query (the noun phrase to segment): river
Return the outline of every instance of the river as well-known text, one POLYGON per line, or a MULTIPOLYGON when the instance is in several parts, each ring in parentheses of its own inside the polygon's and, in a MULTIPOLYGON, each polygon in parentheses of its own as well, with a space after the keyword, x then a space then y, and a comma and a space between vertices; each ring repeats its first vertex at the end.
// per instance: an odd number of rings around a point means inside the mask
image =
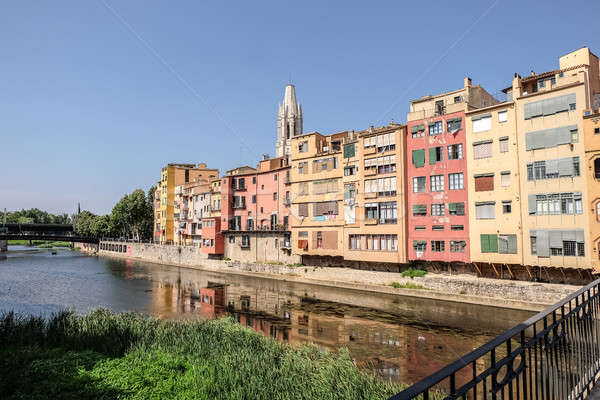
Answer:
POLYGON ((264 335, 292 345, 311 342, 327 349, 347 348, 356 363, 377 373, 384 379, 412 383, 432 373, 489 340, 494 336, 528 318, 534 313, 506 309, 333 288, 244 275, 226 274, 167 266, 137 261, 91 256, 63 249, 57 250, 55 254, 19 246, 9 246, 9 252, 0 262, 0 312, 12 310, 26 314, 47 315, 68 307, 81 314, 100 307, 116 312, 134 311, 169 319, 192 318, 214 318, 229 316, 264 335))

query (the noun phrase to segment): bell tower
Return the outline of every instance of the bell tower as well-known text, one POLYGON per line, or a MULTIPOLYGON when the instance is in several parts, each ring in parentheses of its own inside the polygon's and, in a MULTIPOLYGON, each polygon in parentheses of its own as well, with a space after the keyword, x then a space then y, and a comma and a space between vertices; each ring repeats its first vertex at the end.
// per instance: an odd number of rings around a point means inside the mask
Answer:
POLYGON ((302 109, 300 104, 296 102, 295 86, 291 84, 286 85, 283 104, 279 104, 277 124, 278 128, 278 135, 276 145, 276 157, 289 157, 290 153, 291 138, 302 134, 302 109))

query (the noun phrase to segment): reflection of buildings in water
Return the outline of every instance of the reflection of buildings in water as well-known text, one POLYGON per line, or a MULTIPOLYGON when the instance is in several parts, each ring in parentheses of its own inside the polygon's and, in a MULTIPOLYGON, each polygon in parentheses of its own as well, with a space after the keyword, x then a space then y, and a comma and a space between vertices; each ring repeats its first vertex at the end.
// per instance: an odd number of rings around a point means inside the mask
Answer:
MULTIPOLYGON (((268 337, 294 345, 312 343, 331 350, 346 347, 357 365, 377 372, 387 379, 395 381, 414 382, 434 372, 485 342, 489 338, 462 335, 453 330, 410 325, 399 316, 367 308, 317 300, 292 293, 283 293, 236 285, 231 285, 208 281, 183 283, 176 279, 173 283, 163 281, 154 283, 153 300, 154 309, 159 316, 195 316, 208 319, 231 316, 242 325, 268 337)), ((457 379, 457 384, 469 378, 472 371, 469 366, 457 379)))

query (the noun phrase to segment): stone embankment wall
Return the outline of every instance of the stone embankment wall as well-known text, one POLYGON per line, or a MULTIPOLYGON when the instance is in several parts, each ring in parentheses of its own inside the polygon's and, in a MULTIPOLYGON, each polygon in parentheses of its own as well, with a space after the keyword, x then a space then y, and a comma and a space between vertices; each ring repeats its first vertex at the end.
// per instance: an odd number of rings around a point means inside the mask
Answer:
POLYGON ((137 243, 101 242, 97 254, 102 255, 137 259, 149 262, 224 272, 247 274, 268 275, 273 278, 304 283, 347 288, 410 296, 520 309, 539 310, 564 298, 582 286, 529 282, 475 277, 471 275, 459 274, 436 274, 430 273, 423 277, 411 279, 402 277, 401 273, 362 270, 347 268, 304 266, 294 266, 290 264, 276 264, 230 261, 209 258, 196 247, 188 246, 171 246, 137 243), (397 289, 391 287, 392 282, 405 283, 409 282, 421 286, 427 290, 397 289))

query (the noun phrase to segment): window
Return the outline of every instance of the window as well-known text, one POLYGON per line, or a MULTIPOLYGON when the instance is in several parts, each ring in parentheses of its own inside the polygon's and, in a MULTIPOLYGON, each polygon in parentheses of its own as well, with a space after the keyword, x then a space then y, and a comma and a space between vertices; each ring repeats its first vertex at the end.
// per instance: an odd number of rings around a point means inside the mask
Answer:
POLYGON ((463 157, 463 146, 460 142, 459 144, 456 144, 448 146, 447 151, 448 149, 448 160, 462 159, 463 157))
POLYGON ((445 215, 445 204, 443 203, 439 204, 431 204, 431 215, 434 216, 441 216, 445 215))
POLYGON ((500 123, 507 122, 507 111, 499 111, 498 114, 498 122, 500 123))
POLYGON ((576 242, 574 241, 563 241, 563 252, 565 256, 575 256, 576 254, 576 242))
POLYGON ((429 136, 441 134, 443 133, 443 123, 442 121, 438 121, 431 124, 429 124, 429 136))
POLYGON ((298 233, 298 237, 303 237, 307 238, 308 236, 308 232, 306 231, 299 231, 298 233))
POLYGON ((421 125, 416 125, 412 127, 411 128, 411 136, 413 139, 416 138, 420 138, 424 137, 424 134, 425 128, 423 124, 419 124, 421 125))
POLYGON ((250 243, 249 239, 249 235, 242 235, 241 247, 249 247, 250 243))
POLYGON ((413 192, 416 193, 420 193, 425 192, 426 181, 426 177, 413 177, 413 192))
POLYGON ((444 225, 433 225, 432 228, 433 231, 443 231, 444 229, 444 225))
POLYGON ((422 225, 418 225, 414 227, 414 230, 417 231, 425 231, 426 229, 426 227, 422 225))
POLYGON ((475 204, 476 206, 476 219, 495 219, 495 203, 493 202, 479 202, 475 204))
POLYGON ((273 200, 277 200, 277 192, 273 192, 273 200))
POLYGON ((576 110, 576 103, 570 103, 569 105, 569 109, 572 111, 576 110))
POLYGON ((229 235, 228 238, 229 243, 235 243, 235 236, 231 235, 229 235))
POLYGON ((538 101, 531 102, 524 105, 524 119, 526 120, 538 117, 556 114, 562 112, 576 109, 576 93, 571 93, 566 95, 558 96, 538 101))
POLYGON ((445 250, 445 241, 433 240, 431 242, 431 247, 433 252, 444 252, 445 250))
POLYGON ((509 151, 509 142, 508 137, 503 137, 499 139, 500 151, 500 153, 504 153, 509 151))
POLYGON ((273 177, 275 182, 276 181, 278 180, 278 174, 274 174, 273 177))
POLYGON ((571 214, 582 214, 582 197, 580 192, 574 193, 559 193, 535 195, 529 195, 529 215, 548 215, 571 214))
POLYGON ((574 129, 570 129, 571 137, 571 143, 577 143, 578 141, 578 129, 576 128, 574 129))
POLYGON ((462 172, 460 173, 453 173, 448 175, 449 179, 449 189, 452 190, 457 190, 464 189, 464 185, 463 174, 462 172))
POLYGON ((415 204, 417 205, 413 205, 413 216, 426 216, 427 214, 427 205, 423 204, 415 204))
POLYGON ((505 171, 501 172, 501 186, 505 187, 510 186, 510 171, 505 171))
POLYGON ((412 162, 415 167, 420 168, 418 167, 423 167, 425 164, 425 149, 418 149, 412 151, 412 162))
POLYGON ((365 218, 368 219, 378 219, 378 210, 377 203, 366 203, 364 207, 365 209, 365 218))
POLYGON ((316 172, 332 170, 337 168, 337 158, 333 157, 329 158, 328 158, 316 160, 313 161, 313 172, 316 172))
POLYGON ((426 252, 427 248, 427 242, 423 240, 414 240, 413 243, 413 247, 416 252, 426 252))
POLYGON ((351 166, 349 167, 344 167, 344 176, 351 176, 356 174, 356 168, 355 166, 351 166))
POLYGON ((498 253, 503 254, 517 254, 517 236, 514 234, 499 234, 498 237, 498 253))
POLYGON ((255 184, 256 184, 257 180, 256 177, 253 177, 252 179, 252 183, 255 184))
POLYGON ((395 150, 395 133, 387 133, 389 134, 384 134, 374 137, 378 153, 379 152, 384 152, 388 151, 395 150))
POLYGON ((397 202, 383 202, 379 204, 379 223, 384 224, 397 224, 397 202))
POLYGON ((531 254, 533 255, 537 254, 537 238, 534 236, 530 236, 530 238, 531 254))
POLYGON ((308 150, 308 141, 304 141, 304 142, 299 143, 298 151, 301 153, 307 152, 308 150))
POLYGON ((353 250, 383 251, 398 251, 398 244, 397 235, 373 235, 369 234, 365 235, 360 235, 349 235, 349 248, 353 250))
POLYGON ((464 225, 451 225, 451 231, 464 231, 464 225))
POLYGON ((454 103, 460 103, 462 101, 462 97, 460 96, 455 96, 453 99, 454 103))
POLYGON ((594 134, 600 134, 600 129, 599 127, 595 127, 597 128, 594 128, 594 134))
POLYGON ((298 173, 301 174, 307 174, 308 172, 308 162, 300 162, 298 165, 298 173))
POLYGON ((493 191, 494 189, 494 175, 492 174, 481 174, 479 175, 475 175, 474 180, 475 186, 475 190, 476 192, 487 191, 493 191))
POLYGON ((480 159, 492 157, 492 140, 489 140, 485 141, 473 143, 473 155, 474 159, 480 159))
POLYGON ((596 158, 595 160, 594 158, 594 175, 595 179, 600 179, 600 158, 596 158))
POLYGON ((466 215, 465 214, 465 206, 464 202, 459 202, 461 203, 448 203, 448 205, 449 215, 462 216, 466 215))
POLYGON ((381 178, 375 179, 365 181, 365 193, 376 193, 380 196, 392 196, 396 195, 396 177, 381 178))
POLYGON ((443 147, 433 147, 429 148, 429 164, 432 165, 443 160, 443 147))
POLYGON ((252 195, 252 196, 251 200, 254 205, 256 202, 256 195, 252 195))
POLYGON ((462 118, 454 118, 452 119, 448 119, 447 122, 447 131, 450 133, 454 133, 461 130, 462 128, 462 118))
POLYGON ((433 175, 431 176, 430 177, 430 189, 432 192, 443 191, 444 191, 444 175, 433 175))
POLYGON ((465 251, 466 245, 466 241, 459 241, 451 240, 450 243, 450 252, 459 253, 464 253, 465 251))
POLYGON ((491 130, 491 114, 486 114, 484 115, 483 115, 472 117, 473 131, 473 133, 477 133, 485 131, 491 130))

